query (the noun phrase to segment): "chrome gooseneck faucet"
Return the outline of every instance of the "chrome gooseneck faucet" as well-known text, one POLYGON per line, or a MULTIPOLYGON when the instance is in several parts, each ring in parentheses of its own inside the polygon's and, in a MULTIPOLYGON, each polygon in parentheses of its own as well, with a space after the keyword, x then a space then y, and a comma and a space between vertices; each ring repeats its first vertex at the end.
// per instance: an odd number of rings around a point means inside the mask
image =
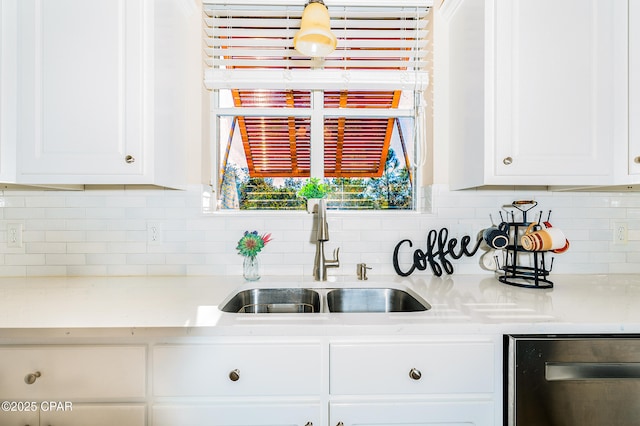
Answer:
POLYGON ((334 249, 334 259, 329 260, 325 258, 324 251, 324 242, 329 241, 328 224, 326 220, 326 200, 320 199, 317 206, 317 237, 315 258, 314 265, 314 279, 317 281, 327 281, 327 268, 336 268, 340 266, 338 255, 339 255, 339 248, 334 249))

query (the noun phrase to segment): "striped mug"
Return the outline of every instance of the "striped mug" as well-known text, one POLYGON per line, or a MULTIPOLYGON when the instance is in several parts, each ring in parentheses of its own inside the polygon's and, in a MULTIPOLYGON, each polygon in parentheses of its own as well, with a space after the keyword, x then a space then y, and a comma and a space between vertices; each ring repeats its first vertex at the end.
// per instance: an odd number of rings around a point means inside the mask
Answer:
POLYGON ((528 227, 521 239, 521 244, 524 249, 528 251, 548 251, 550 250, 556 253, 561 253, 567 250, 569 246, 569 243, 564 233, 558 228, 545 224, 545 227, 535 230, 535 228, 539 224, 536 222, 532 222, 528 227))

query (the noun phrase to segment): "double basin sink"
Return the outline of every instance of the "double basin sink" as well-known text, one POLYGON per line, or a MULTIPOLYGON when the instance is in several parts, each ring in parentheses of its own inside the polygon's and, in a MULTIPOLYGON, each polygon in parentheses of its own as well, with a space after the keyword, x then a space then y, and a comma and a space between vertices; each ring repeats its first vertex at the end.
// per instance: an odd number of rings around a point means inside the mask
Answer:
POLYGON ((221 308, 222 312, 241 313, 317 313, 326 311, 330 312, 341 313, 397 312, 416 312, 429 310, 431 306, 426 302, 404 290, 392 288, 342 288, 320 289, 294 288, 255 288, 240 291, 232 296, 221 308))

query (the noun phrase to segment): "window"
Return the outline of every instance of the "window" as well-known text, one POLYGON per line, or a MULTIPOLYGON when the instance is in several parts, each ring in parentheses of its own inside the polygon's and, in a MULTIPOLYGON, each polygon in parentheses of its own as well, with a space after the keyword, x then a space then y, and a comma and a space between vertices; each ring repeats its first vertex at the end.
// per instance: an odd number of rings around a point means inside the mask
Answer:
POLYGON ((301 57, 293 48, 293 38, 298 28, 304 4, 298 3, 287 6, 266 6, 262 4, 205 4, 207 68, 204 83, 212 90, 211 103, 212 124, 217 168, 214 181, 220 191, 219 208, 264 209, 304 209, 304 201, 295 195, 307 177, 321 177, 335 189, 329 197, 328 208, 349 209, 412 209, 415 204, 416 159, 420 153, 416 147, 423 131, 423 91, 427 85, 426 60, 428 7, 422 2, 405 2, 392 6, 346 6, 328 4, 331 16, 332 30, 338 38, 338 46, 335 52, 323 59, 301 57))

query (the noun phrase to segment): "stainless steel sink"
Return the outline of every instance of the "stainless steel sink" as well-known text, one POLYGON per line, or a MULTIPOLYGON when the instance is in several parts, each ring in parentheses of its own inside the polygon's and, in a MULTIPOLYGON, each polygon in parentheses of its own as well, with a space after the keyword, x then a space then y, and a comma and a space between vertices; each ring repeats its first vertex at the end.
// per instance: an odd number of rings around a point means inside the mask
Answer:
POLYGON ((327 293, 327 305, 330 312, 342 313, 346 312, 353 313, 384 312, 409 312, 426 311, 432 307, 426 302, 420 300, 403 290, 388 288, 341 288, 332 290, 327 293))
POLYGON ((223 312, 244 313, 316 313, 321 311, 321 299, 319 293, 313 290, 301 288, 255 288, 241 291, 233 296, 221 309, 223 312))

